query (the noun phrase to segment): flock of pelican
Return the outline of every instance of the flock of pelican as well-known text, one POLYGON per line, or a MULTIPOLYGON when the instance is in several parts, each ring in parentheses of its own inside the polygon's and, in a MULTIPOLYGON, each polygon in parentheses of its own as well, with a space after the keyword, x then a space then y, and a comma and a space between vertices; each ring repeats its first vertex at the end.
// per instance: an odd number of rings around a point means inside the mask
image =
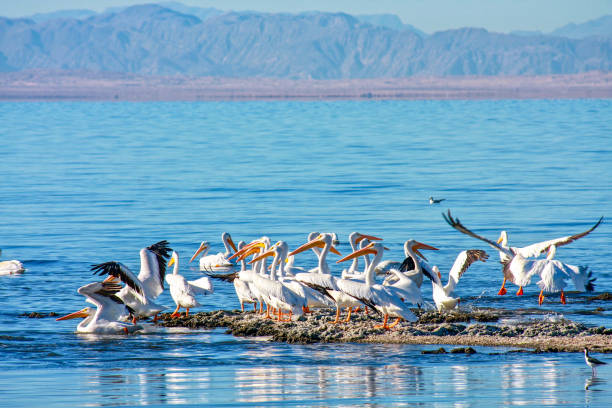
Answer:
MULTIPOLYGON (((77 333, 131 333, 142 329, 137 320, 151 317, 155 320, 164 307, 155 303, 167 283, 176 308, 171 317, 178 317, 183 307, 187 316, 190 309, 199 306, 198 297, 213 294, 212 278, 232 283, 243 313, 245 304, 252 304, 255 311, 266 318, 287 321, 316 309, 336 308, 335 323, 350 322, 351 314, 361 310, 374 312, 382 317, 382 324, 375 326, 388 331, 402 321, 412 322, 418 320, 410 307, 424 305, 421 288, 426 276, 431 281, 433 301, 440 312, 457 307, 459 300, 453 293, 460 279, 469 267, 478 261, 485 262, 490 255, 480 249, 468 249, 459 253, 450 269, 447 282, 443 284, 439 266, 431 266, 421 251, 438 249, 412 239, 404 242, 404 262, 382 261, 386 248, 379 237, 354 232, 348 237, 352 252, 343 257, 336 247, 339 241, 334 233, 310 233, 307 242, 291 251, 285 241, 272 242, 267 235, 248 243, 242 241, 235 245, 229 233, 221 235, 226 252, 209 256, 210 244, 204 240, 188 262, 198 259, 200 268, 207 275, 192 281, 186 280, 179 272, 179 257, 166 241, 161 241, 140 250, 140 270, 138 276, 120 262, 107 262, 91 266, 93 273, 106 277, 103 281, 88 284, 77 289, 95 308, 88 307, 57 319, 84 318, 77 327, 77 333), (295 265, 296 256, 310 250, 316 254, 318 262, 316 267, 308 270, 295 265), (327 259, 330 252, 341 257, 336 264, 352 261, 347 267, 333 274, 327 259), (173 273, 166 274, 166 268, 174 265, 173 273), (342 310, 346 310, 346 318, 340 319, 342 310), (241 266, 237 271, 234 262, 241 266), (396 318, 390 325, 389 318, 396 318), (360 258, 365 266, 360 267, 360 258)), ((588 268, 566 264, 554 258, 557 248, 587 235, 602 223, 603 217, 591 228, 578 234, 545 241, 520 248, 508 246, 507 232, 502 232, 497 241, 490 240, 471 231, 449 212, 442 216, 456 230, 482 241, 498 251, 502 265, 503 283, 498 295, 506 294, 505 284, 509 282, 519 286, 518 296, 536 275, 540 289, 539 304, 543 303, 544 293, 560 293, 561 302, 565 303, 564 290, 570 280, 577 291, 592 291, 594 278, 588 268), (537 259, 543 253, 547 254, 546 259, 537 259)))

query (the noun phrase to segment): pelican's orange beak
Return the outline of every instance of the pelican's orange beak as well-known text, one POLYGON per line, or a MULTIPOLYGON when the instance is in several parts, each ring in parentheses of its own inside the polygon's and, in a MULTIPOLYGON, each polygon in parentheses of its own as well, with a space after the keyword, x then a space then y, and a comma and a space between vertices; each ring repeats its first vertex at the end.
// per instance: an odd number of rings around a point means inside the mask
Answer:
POLYGON ((498 244, 501 244, 503 240, 503 237, 500 235, 499 239, 497 241, 498 244))
POLYGON ((433 250, 437 250, 439 249, 423 243, 417 242, 411 247, 413 251, 424 259, 427 260, 427 258, 418 250, 420 249, 433 250))
MULTIPOLYGON (((263 243, 259 240, 255 240, 250 243, 243 246, 243 248, 237 251, 227 259, 230 260, 237 257, 239 260, 241 256, 241 255, 256 245, 261 245, 263 248, 263 243)), ((244 259, 244 257, 241 258, 244 259)))
POLYGON ((228 239, 227 240, 230 246, 234 251, 235 252, 237 252, 237 250, 236 246, 233 241, 231 237, 232 236, 228 236, 228 239))
POLYGON ((354 241, 357 243, 361 242, 363 239, 367 239, 371 241, 383 240, 380 238, 374 236, 362 234, 359 234, 359 237, 354 241))
POLYGON ((108 275, 106 279, 102 282, 103 284, 110 283, 119 283, 119 279, 112 275, 108 275))
POLYGON ((259 243, 257 244, 252 246, 243 252, 238 256, 237 261, 241 261, 245 259, 245 258, 249 256, 257 253, 264 248, 264 244, 263 243, 259 243))
MULTIPOLYGON (((325 242, 322 239, 322 235, 320 235, 315 238, 307 243, 299 247, 287 255, 290 256, 300 253, 312 248, 317 247, 322 248, 325 246, 325 242)), ((341 256, 340 252, 332 245, 330 247, 330 251, 340 256, 341 256)))
POLYGON ((370 243, 365 247, 358 250, 342 258, 335 263, 338 263, 353 259, 357 257, 362 256, 368 254, 375 254, 378 252, 377 251, 373 249, 374 245, 374 243, 370 243))
POLYGON ((172 259, 168 262, 167 266, 169 267, 172 266, 175 262, 175 258, 171 258, 172 259))
POLYGON ((56 321, 69 320, 69 319, 80 318, 85 318, 89 316, 89 314, 86 307, 83 309, 64 316, 57 318, 56 321))
POLYGON ((209 247, 209 245, 205 243, 202 243, 198 249, 194 254, 189 261, 190 264, 203 250, 210 248, 209 247))
POLYGON ((259 256, 255 257, 250 261, 249 260, 249 264, 251 264, 258 261, 270 256, 272 256, 275 254, 274 250, 268 250, 268 251, 261 254, 259 256))

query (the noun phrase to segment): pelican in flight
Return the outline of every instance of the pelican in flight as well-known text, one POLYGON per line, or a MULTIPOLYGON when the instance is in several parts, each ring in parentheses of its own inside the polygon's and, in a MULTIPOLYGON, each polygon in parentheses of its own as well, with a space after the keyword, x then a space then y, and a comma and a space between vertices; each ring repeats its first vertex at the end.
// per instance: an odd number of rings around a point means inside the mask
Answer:
MULTIPOLYGON (((16 260, 9 260, 5 261, 0 261, 0 276, 4 275, 8 275, 22 273, 26 270, 25 269, 20 261, 16 260)), ((2 254, 2 250, 0 248, 0 255, 2 254)))
MULTIPOLYGON (((508 247, 508 235, 506 231, 501 231, 499 239, 497 241, 501 246, 508 249, 515 254, 519 254, 524 258, 535 258, 548 251, 552 245, 558 247, 566 245, 574 241, 587 235, 598 227, 603 222, 603 215, 592 227, 585 231, 570 236, 566 236, 554 239, 536 243, 523 247, 508 247)), ((503 264, 510 260, 510 256, 505 251, 499 251, 500 260, 503 264)), ((499 295, 503 295, 507 293, 505 286, 505 279, 498 293, 499 295)), ((522 285, 518 290, 517 295, 523 295, 522 285)))
POLYGON ((214 292, 213 286, 208 276, 205 276, 193 281, 187 281, 183 276, 178 273, 179 269, 179 254, 174 250, 171 257, 168 266, 174 265, 173 273, 165 276, 166 281, 170 287, 170 293, 176 305, 176 309, 170 316, 174 318, 181 316, 179 311, 181 307, 186 309, 185 317, 189 316, 189 309, 195 307, 201 306, 197 300, 195 295, 208 295, 214 292))
POLYGON ((577 291, 586 291, 590 292, 594 290, 594 282, 597 278, 592 278, 592 274, 587 267, 576 266, 567 264, 555 259, 556 247, 554 244, 549 247, 547 258, 543 260, 534 260, 530 261, 530 274, 539 275, 541 280, 537 284, 541 290, 538 299, 539 306, 543 303, 544 298, 543 294, 545 291, 555 293, 560 292, 560 299, 562 304, 566 304, 566 299, 564 293, 564 289, 567 284, 567 280, 572 280, 577 291))
POLYGON ((227 270, 233 268, 233 264, 229 260, 231 257, 231 250, 237 252, 236 247, 229 233, 223 231, 222 239, 225 249, 224 253, 219 252, 215 255, 207 255, 211 245, 207 241, 203 241, 198 249, 191 258, 189 262, 190 264, 198 255, 202 254, 199 261, 200 270, 210 271, 221 270, 227 270))
POLYGON ((441 280, 441 274, 437 266, 433 266, 433 274, 429 275, 430 279, 433 277, 432 284, 433 299, 437 307, 438 311, 449 310, 455 308, 459 302, 459 298, 451 297, 459 280, 463 274, 474 262, 479 261, 485 262, 489 256, 485 251, 476 249, 471 249, 460 252, 455 261, 449 273, 447 284, 443 286, 441 280))
POLYGON ((166 261, 171 250, 167 241, 163 240, 140 250, 140 270, 137 277, 125 264, 113 261, 91 266, 91 270, 100 275, 111 275, 119 279, 127 285, 116 295, 127 305, 134 310, 134 319, 154 316, 156 322, 157 315, 166 308, 154 302, 164 290, 164 279, 166 272, 166 261))
POLYGON ((372 242, 364 248, 358 250, 338 260, 337 263, 352 259, 367 253, 375 255, 367 270, 365 276, 365 283, 340 278, 337 282, 338 288, 343 292, 359 300, 364 304, 372 308, 380 313, 384 314, 384 319, 383 324, 374 327, 389 330, 399 323, 402 319, 413 322, 417 320, 416 316, 412 312, 397 293, 382 285, 375 283, 374 278, 375 274, 374 270, 381 259, 385 248, 381 242, 372 242), (393 316, 398 317, 396 321, 390 325, 387 324, 389 316, 393 316))
POLYGON ((78 333, 113 334, 129 334, 143 329, 140 325, 129 324, 118 321, 122 316, 133 313, 116 294, 121 290, 122 286, 111 276, 104 281, 91 283, 81 287, 76 291, 80 294, 86 297, 88 302, 94 304, 96 308, 87 307, 78 311, 56 319, 58 321, 66 320, 76 318, 85 318, 78 325, 76 331, 78 333))

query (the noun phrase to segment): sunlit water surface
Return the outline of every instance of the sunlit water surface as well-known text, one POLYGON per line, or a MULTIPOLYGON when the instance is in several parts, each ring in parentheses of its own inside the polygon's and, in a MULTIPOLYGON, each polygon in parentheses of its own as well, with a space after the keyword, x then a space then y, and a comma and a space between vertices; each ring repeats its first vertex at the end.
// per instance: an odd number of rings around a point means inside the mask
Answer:
MULTIPOLYGON (((264 234, 287 241, 292 249, 305 242, 308 231, 332 231, 340 235, 340 252, 348 254, 347 235, 354 230, 384 237, 389 259, 402 259, 402 242, 411 237, 441 249, 426 255, 447 272, 459 250, 483 247, 492 255, 488 263, 472 265, 456 289, 464 307, 535 308, 542 317, 553 319, 564 317, 610 328, 611 305, 601 301, 588 302, 588 295, 569 293, 567 306, 551 294, 539 309, 535 284, 525 289, 525 296, 495 296, 502 277, 496 253, 448 227, 440 213, 449 208, 470 228, 494 240, 504 228, 516 246, 584 231, 601 216, 612 216, 612 102, 607 100, 534 101, 420 101, 164 103, 0 103, 1 202, 0 241, 4 259, 20 259, 28 270, 23 275, 0 277, 0 406, 70 406, 187 404, 271 406, 278 405, 309 406, 404 406, 563 405, 606 406, 611 396, 612 364, 600 367, 595 378, 579 353, 543 354, 505 353, 508 349, 478 348, 475 355, 421 355, 433 346, 340 344, 290 345, 230 337, 221 331, 167 330, 148 326, 145 335, 99 337, 74 334, 75 321, 55 322, 53 318, 30 319, 21 315, 32 312, 67 314, 85 306, 75 289, 93 280, 89 265, 116 259, 138 271, 138 249, 164 238, 182 255, 182 272, 192 279, 201 273, 185 262, 203 239, 212 243, 214 252, 221 250, 220 234, 228 230, 236 241, 249 241, 264 234), (428 196, 447 198, 441 205, 429 206, 428 196)), ((597 277, 596 294, 612 289, 610 229, 607 219, 593 234, 557 251, 557 258, 573 264, 588 264, 597 277)), ((232 287, 220 282, 201 310, 238 307, 232 287)), ((314 256, 305 254, 297 258, 304 266, 314 266, 314 256)), ((167 290, 158 301, 170 309, 174 305, 167 290)), ((426 283, 423 295, 430 297, 431 289, 426 283)))

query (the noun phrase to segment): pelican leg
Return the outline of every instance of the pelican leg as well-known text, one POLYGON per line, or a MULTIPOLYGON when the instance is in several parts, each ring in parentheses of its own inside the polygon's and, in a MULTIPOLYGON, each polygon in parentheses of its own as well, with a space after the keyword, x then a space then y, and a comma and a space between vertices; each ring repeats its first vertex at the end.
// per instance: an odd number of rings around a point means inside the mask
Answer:
POLYGON ((189 315, 189 308, 186 308, 186 312, 185 317, 188 317, 189 315))
POLYGON ((519 289, 516 294, 517 296, 521 296, 525 293, 523 293, 523 288, 524 287, 520 286, 519 289))
POLYGON ((498 295, 505 295, 507 292, 506 287, 505 289, 506 278, 504 278, 503 281, 502 285, 498 293, 498 295))
POLYGON ((240 303, 241 307, 241 311, 244 312, 244 302, 241 301, 240 303))
POLYGON ((566 304, 566 300, 563 290, 561 292, 560 299, 562 304, 566 304))
POLYGON ((542 289, 539 295, 538 300, 539 305, 541 305, 543 302, 544 298, 543 293, 543 289, 542 289))
POLYGON ((157 312, 154 316, 153 321, 155 323, 157 322, 159 318, 158 314, 157 312))
POLYGON ((135 315, 133 315, 132 320, 132 324, 136 324, 137 320, 137 319, 135 315))
POLYGON ((311 313, 313 312, 309 309, 309 307, 308 306, 304 306, 303 305, 302 310, 304 314, 311 313))
POLYGON ((255 302, 254 304, 253 302, 254 312, 257 312, 257 302, 255 302))
POLYGON ((128 328, 127 327, 123 327, 123 330, 126 335, 129 334, 128 328))
POLYGON ((266 304, 266 314, 265 318, 267 319, 271 319, 272 318, 270 314, 270 308, 268 304, 266 304))
POLYGON ((367 305, 366 307, 365 305, 364 310, 366 315, 370 314, 369 313, 367 305))
POLYGON ((263 311, 263 302, 260 302, 260 306, 259 313, 261 314, 265 313, 263 311))
POLYGON ((356 313, 360 311, 361 309, 359 305, 358 307, 356 307, 353 311, 356 313))
POLYGON ((386 330, 389 330, 389 326, 387 324, 389 315, 387 314, 384 315, 384 320, 382 325, 375 325, 374 328, 382 328, 386 330))
POLYGON ((180 316, 179 310, 180 306, 178 304, 175 310, 171 315, 172 318, 176 318, 180 316))
POLYGON ((340 314, 340 310, 338 306, 337 305, 336 315, 336 319, 332 322, 335 324, 339 323, 340 314))
POLYGON ((347 307, 347 313, 348 311, 347 317, 345 321, 346 322, 348 323, 350 321, 352 309, 349 305, 349 307, 347 307))
POLYGON ((387 327, 390 329, 394 327, 402 320, 401 317, 397 317, 396 321, 394 322, 390 325, 387 327))

